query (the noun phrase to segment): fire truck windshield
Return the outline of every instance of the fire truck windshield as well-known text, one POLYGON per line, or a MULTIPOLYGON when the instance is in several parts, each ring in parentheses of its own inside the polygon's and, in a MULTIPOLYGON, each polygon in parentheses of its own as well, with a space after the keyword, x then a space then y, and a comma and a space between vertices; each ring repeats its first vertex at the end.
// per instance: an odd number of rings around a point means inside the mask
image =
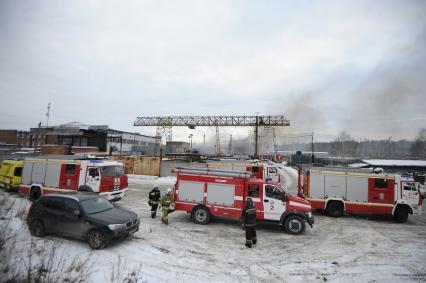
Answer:
POLYGON ((124 168, 121 166, 104 166, 106 167, 101 167, 101 175, 104 177, 119 177, 125 175, 124 168))

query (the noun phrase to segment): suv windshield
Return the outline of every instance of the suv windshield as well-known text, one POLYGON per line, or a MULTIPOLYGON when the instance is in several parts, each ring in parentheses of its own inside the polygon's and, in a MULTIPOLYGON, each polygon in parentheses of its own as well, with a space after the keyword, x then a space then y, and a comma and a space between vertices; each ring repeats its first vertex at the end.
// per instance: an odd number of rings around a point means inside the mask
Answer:
POLYGON ((103 198, 101 197, 95 197, 97 198, 92 198, 87 200, 81 201, 80 204, 83 210, 86 214, 92 214, 102 212, 113 208, 114 206, 109 202, 103 198))
POLYGON ((101 175, 104 177, 119 177, 125 175, 124 168, 121 166, 104 166, 106 167, 101 167, 101 175))

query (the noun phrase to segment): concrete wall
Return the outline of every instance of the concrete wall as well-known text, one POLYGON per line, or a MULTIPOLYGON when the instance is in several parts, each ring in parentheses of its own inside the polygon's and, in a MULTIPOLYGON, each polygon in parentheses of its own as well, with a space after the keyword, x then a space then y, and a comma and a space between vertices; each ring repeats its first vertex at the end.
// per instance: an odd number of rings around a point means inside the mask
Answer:
POLYGON ((159 157, 133 156, 112 156, 111 159, 114 160, 118 160, 122 161, 125 168, 126 174, 149 175, 156 176, 160 176, 160 161, 159 157))

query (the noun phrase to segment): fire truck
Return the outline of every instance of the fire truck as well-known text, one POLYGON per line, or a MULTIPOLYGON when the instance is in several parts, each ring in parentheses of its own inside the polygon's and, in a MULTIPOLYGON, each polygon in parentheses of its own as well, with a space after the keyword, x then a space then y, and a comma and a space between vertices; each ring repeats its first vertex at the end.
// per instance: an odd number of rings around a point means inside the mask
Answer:
POLYGON ((113 201, 119 200, 125 197, 127 193, 128 180, 125 174, 123 164, 116 161, 98 160, 60 159, 46 159, 26 158, 24 162, 22 177, 22 183, 20 186, 20 193, 25 196, 29 196, 31 200, 36 200, 42 195, 50 193, 83 190, 98 193, 107 199, 113 201))
POLYGON ((314 220, 309 202, 299 197, 291 195, 280 188, 276 183, 255 178, 252 172, 241 172, 191 168, 176 168, 172 171, 177 174, 177 181, 173 190, 173 195, 175 210, 180 211, 185 211, 191 214, 192 221, 197 224, 205 224, 209 223, 210 219, 215 216, 226 217, 238 219, 242 218, 243 212, 245 208, 247 197, 252 199, 257 211, 257 219, 263 221, 270 221, 281 225, 286 232, 292 234, 301 234, 305 230, 305 221, 312 227, 314 220))
POLYGON ((315 168, 307 169, 299 169, 298 191, 298 195, 309 200, 314 209, 323 209, 326 214, 333 217, 339 217, 343 215, 345 211, 349 213, 366 214, 389 215, 393 217, 396 222, 403 223, 407 221, 409 214, 416 215, 421 214, 422 199, 413 178, 405 177, 398 174, 378 174, 352 170, 340 169, 315 168))

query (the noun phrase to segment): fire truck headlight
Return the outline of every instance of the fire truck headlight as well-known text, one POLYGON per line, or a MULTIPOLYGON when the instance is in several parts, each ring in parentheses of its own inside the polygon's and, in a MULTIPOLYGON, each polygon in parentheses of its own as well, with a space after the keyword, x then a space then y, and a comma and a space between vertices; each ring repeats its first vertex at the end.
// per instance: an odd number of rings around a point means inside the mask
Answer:
POLYGON ((109 226, 108 224, 108 228, 111 230, 116 230, 125 229, 125 224, 110 224, 109 226))

